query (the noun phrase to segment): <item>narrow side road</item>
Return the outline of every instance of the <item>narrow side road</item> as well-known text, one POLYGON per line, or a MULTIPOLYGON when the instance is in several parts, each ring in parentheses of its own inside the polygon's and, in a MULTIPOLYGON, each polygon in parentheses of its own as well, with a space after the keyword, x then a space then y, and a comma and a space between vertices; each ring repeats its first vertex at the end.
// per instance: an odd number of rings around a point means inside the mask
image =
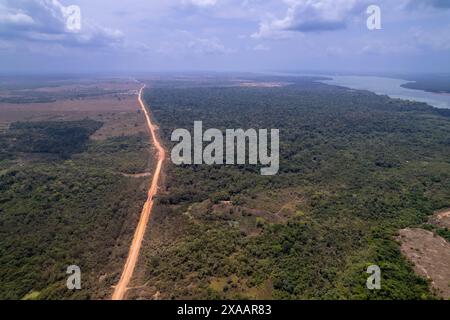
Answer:
POLYGON ((145 233, 148 222, 152 212, 153 203, 153 199, 157 191, 163 163, 166 157, 166 153, 156 133, 156 127, 152 122, 148 112, 143 101, 142 96, 145 85, 139 91, 138 100, 141 108, 145 115, 147 125, 151 134, 152 141, 157 151, 158 160, 146 201, 143 207, 139 221, 135 231, 133 239, 130 247, 129 252, 121 277, 113 292, 112 300, 123 300, 127 291, 129 283, 131 279, 138 259, 140 250, 145 233))

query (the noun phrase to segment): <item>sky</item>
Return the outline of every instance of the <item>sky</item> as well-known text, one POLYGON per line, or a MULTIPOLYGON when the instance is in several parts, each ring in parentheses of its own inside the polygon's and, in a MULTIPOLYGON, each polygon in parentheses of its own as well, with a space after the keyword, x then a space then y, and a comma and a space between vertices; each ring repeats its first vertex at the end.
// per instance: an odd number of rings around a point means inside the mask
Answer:
POLYGON ((0 0, 0 73, 35 73, 185 71, 276 71, 396 72, 409 73, 434 72, 450 72, 450 0, 218 0, 0 0), (381 14, 381 29, 369 30, 367 26, 367 8, 371 5, 379 6, 381 14), (74 25, 72 6, 79 6, 81 25, 74 25))

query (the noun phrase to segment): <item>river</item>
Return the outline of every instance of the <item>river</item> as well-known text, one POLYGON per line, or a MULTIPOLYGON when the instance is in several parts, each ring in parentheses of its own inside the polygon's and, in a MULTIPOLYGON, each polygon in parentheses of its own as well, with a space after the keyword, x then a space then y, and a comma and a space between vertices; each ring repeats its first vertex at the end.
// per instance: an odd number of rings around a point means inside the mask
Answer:
POLYGON ((353 89, 362 90, 367 90, 379 94, 387 95, 392 98, 396 98, 421 102, 424 102, 437 108, 443 108, 450 109, 450 94, 442 94, 404 88, 400 85, 410 82, 406 80, 382 77, 364 76, 328 76, 324 76, 333 80, 324 80, 319 82, 327 84, 341 86, 353 89))

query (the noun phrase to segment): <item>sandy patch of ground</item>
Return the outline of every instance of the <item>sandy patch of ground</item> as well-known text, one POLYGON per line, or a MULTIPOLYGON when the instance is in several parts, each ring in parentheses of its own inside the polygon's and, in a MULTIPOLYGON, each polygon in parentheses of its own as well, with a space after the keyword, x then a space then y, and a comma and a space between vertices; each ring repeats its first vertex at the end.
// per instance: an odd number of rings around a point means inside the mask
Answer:
POLYGON ((276 88, 283 87, 287 85, 286 83, 278 82, 243 82, 239 84, 242 87, 249 87, 268 88, 276 88))
POLYGON ((137 178, 148 177, 152 176, 152 173, 150 172, 145 172, 143 173, 131 174, 123 173, 119 173, 123 176, 133 178, 137 178))
POLYGON ((450 210, 448 209, 443 211, 435 213, 433 216, 430 220, 431 223, 437 226, 442 228, 446 228, 450 229, 450 210))
POLYGON ((444 239, 427 230, 416 228, 408 228, 400 230, 398 239, 401 244, 401 252, 414 264, 414 268, 417 273, 432 281, 432 286, 438 295, 446 299, 450 299, 450 243, 444 239))
POLYGON ((299 211, 297 207, 305 202, 302 193, 294 188, 289 188, 281 190, 262 192, 252 199, 246 199, 246 206, 256 209, 265 211, 269 212, 273 215, 277 216, 283 219, 286 219, 295 215, 299 211))

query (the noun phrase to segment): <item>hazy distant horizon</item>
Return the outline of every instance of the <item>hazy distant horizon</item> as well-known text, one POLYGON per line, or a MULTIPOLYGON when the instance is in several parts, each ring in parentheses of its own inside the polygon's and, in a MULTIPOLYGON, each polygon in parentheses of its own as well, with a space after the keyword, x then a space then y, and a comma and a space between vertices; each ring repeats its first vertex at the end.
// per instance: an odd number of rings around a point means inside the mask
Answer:
POLYGON ((290 75, 295 76, 321 76, 323 77, 336 75, 337 76, 369 76, 392 78, 401 79, 401 77, 434 76, 450 76, 450 72, 400 72, 390 71, 382 72, 360 71, 340 71, 332 70, 328 71, 298 70, 183 70, 148 70, 112 71, 85 71, 75 72, 59 71, 31 72, 0 72, 0 77, 39 77, 43 76, 68 77, 88 76, 95 77, 127 77, 151 75, 172 75, 176 74, 191 75, 213 74, 222 75, 230 74, 231 75, 245 74, 254 75, 275 75, 286 76, 290 75))
POLYGON ((140 71, 151 72, 266 72, 270 70, 294 70, 309 69, 317 72, 416 73, 450 72, 450 2, 435 0, 370 1, 366 0, 283 0, 179 0, 157 1, 133 0, 120 2, 83 0, 0 0, 0 74, 39 73, 135 73, 140 71), (379 6, 381 29, 369 30, 367 22, 370 16, 366 10, 373 4, 379 6), (73 5, 80 10, 79 25, 72 25, 73 5))

